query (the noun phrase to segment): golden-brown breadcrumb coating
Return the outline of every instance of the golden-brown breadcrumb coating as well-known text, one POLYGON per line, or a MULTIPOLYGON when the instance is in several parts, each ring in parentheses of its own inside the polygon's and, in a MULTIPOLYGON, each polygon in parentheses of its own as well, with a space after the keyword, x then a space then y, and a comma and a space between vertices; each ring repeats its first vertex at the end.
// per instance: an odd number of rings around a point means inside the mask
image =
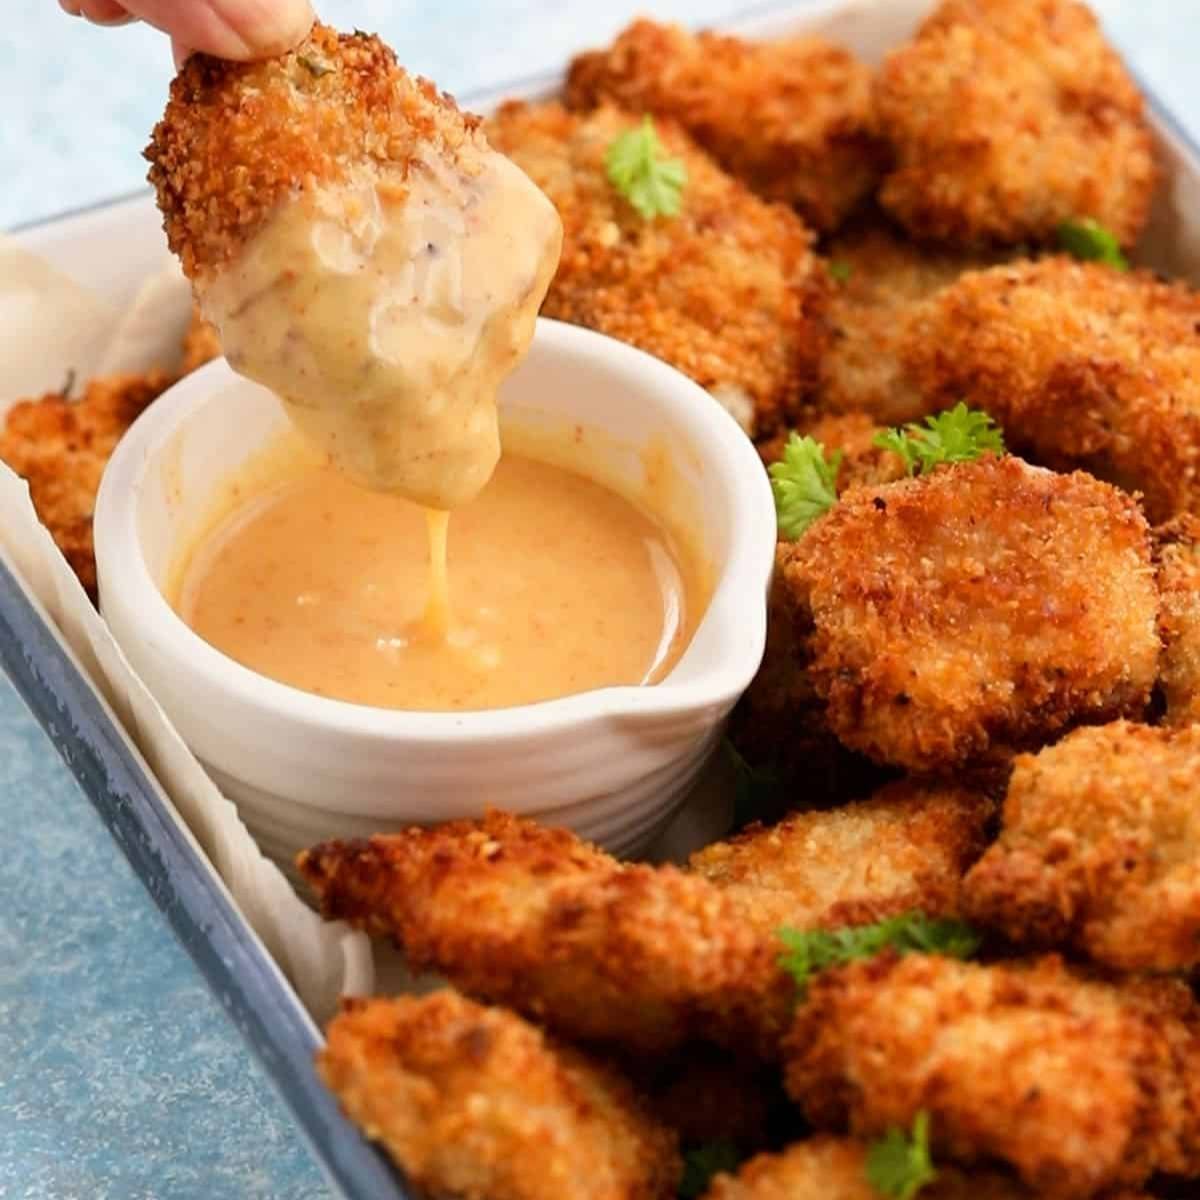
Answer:
POLYGON ((961 787, 903 780, 885 786, 871 798, 830 810, 794 813, 770 827, 753 826, 730 840, 708 846, 691 857, 688 868, 720 887, 734 902, 752 927, 768 937, 781 927, 822 928, 867 924, 916 909, 938 917, 958 914, 962 877, 984 850, 993 809, 990 799, 961 787))
POLYGON ((1067 945, 1103 965, 1122 970, 1188 970, 1200 964, 1200 727, 1169 729, 1119 722, 1107 726, 1081 729, 1037 754, 1018 757, 1005 801, 1001 836, 967 877, 963 901, 972 920, 995 929, 1015 943, 1047 948, 1067 945))
POLYGON ((1187 986, 1167 980, 1108 983, 1084 979, 1052 956, 1035 962, 981 965, 933 956, 883 956, 823 972, 812 983, 785 1043, 787 1088, 817 1127, 848 1130, 861 1138, 879 1137, 891 1127, 909 1129, 920 1110, 928 1112, 934 1157, 960 1161, 1003 1160, 1044 1200, 1081 1200, 1112 1187, 1141 1185, 1155 1170, 1191 1176, 1200 1169, 1200 1010, 1187 986))
POLYGON ((607 1042, 661 1057, 688 1039, 716 1040, 745 1052, 771 1053, 790 1015, 792 986, 777 964, 778 945, 751 929, 732 900, 711 884, 675 868, 621 863, 570 833, 492 811, 485 817, 356 842, 328 842, 298 856, 298 869, 316 892, 326 915, 396 940, 413 970, 438 972, 468 994, 511 1006, 573 1038, 607 1042))
POLYGON ((1087 6, 1074 0, 943 0, 912 42, 890 53, 877 76, 874 97, 881 129, 892 147, 896 165, 879 192, 882 205, 916 237, 963 245, 1052 241, 1061 222, 1090 217, 1111 230, 1125 247, 1134 245, 1145 223, 1159 174, 1141 94, 1087 6))
POLYGON ((760 200, 716 166, 674 122, 659 119, 656 130, 667 155, 684 160, 688 174, 679 215, 645 220, 613 186, 606 175, 605 154, 614 140, 639 120, 607 104, 588 114, 571 113, 558 103, 504 104, 486 126, 491 145, 514 160, 553 201, 564 224, 564 244, 559 267, 542 310, 543 314, 601 331, 666 360, 714 394, 752 434, 768 434, 795 412, 811 389, 824 339, 819 313, 827 288, 826 274, 811 249, 812 234, 789 208, 760 200))
POLYGON ((560 1200, 567 1195, 583 1200, 670 1200, 682 1171, 674 1135, 656 1121, 617 1072, 553 1040, 512 1012, 479 1005, 446 989, 429 995, 347 1001, 327 1029, 327 1044, 318 1056, 318 1071, 351 1118, 373 1139, 381 1142, 414 1184, 437 1195, 468 1200, 560 1200))
POLYGON ((991 265, 997 256, 934 248, 913 243, 879 220, 863 223, 836 238, 825 248, 832 269, 847 277, 835 281, 828 305, 829 347, 821 362, 817 407, 829 413, 867 412, 877 423, 890 427, 914 420, 931 410, 906 371, 902 353, 911 336, 910 328, 922 302, 969 270, 991 265))
POLYGON ((707 31, 693 34, 679 26, 638 19, 625 29, 608 49, 579 55, 571 62, 564 96, 569 107, 587 110, 605 99, 632 113, 648 112, 677 120, 729 172, 765 198, 791 203, 820 231, 834 230, 874 189, 884 165, 884 148, 874 131, 870 70, 845 50, 815 37, 756 43, 707 31))
POLYGON ((214 326, 204 319, 198 307, 194 306, 191 318, 183 339, 180 375, 185 376, 223 354, 217 331, 214 326))
POLYGON ((166 372, 153 372, 92 379, 74 401, 61 392, 18 402, 8 411, 0 437, 0 459, 27 481, 35 510, 93 601, 97 599, 97 584, 93 540, 93 514, 101 477, 117 443, 140 413, 174 381, 166 372))
POLYGON ((1200 516, 1184 514, 1153 530, 1154 549, 1160 605, 1159 630, 1163 645, 1159 669, 1159 684, 1165 704, 1164 722, 1171 725, 1187 726, 1200 721, 1200 516))
POLYGON ((1140 715, 1150 696, 1158 662, 1157 607, 1148 528, 1133 498, 1080 472, 1065 477, 1015 459, 986 456, 978 461, 938 468, 932 474, 883 486, 853 488, 797 541, 781 546, 783 583, 809 621, 807 675, 824 706, 826 723, 846 745, 885 763, 916 771, 943 772, 972 761, 1001 759, 1016 749, 1038 747, 1072 725, 1140 715))
MULTIPOLYGON (((903 458, 891 451, 882 449, 875 444, 875 437, 886 429, 865 412, 823 414, 806 414, 799 420, 795 432, 813 438, 825 448, 827 460, 836 452, 842 453, 835 484, 839 493, 859 484, 874 485, 896 481, 906 476, 907 472, 903 458)), ((793 431, 785 430, 758 445, 760 455, 767 465, 780 460, 793 431)))
POLYGON ((252 63, 234 63, 195 53, 172 82, 169 103, 146 151, 169 243, 190 279, 204 278, 227 262, 281 202, 299 191, 346 182, 364 172, 380 174, 402 189, 411 161, 420 149, 454 161, 469 143, 481 144, 477 118, 463 113, 428 81, 410 76, 397 64, 394 53, 377 38, 363 34, 343 35, 318 23, 304 42, 288 54, 252 63))
POLYGON ((1200 293, 1182 284, 1162 283, 1146 272, 1121 273, 1102 265, 1054 257, 968 274, 929 300, 911 326, 903 355, 908 375, 932 412, 963 400, 990 413, 1002 426, 1010 449, 1059 470, 1079 468, 1142 494, 1149 519, 1162 522, 1181 511, 1200 511, 1200 293))
MULTIPOLYGON (((881 1200, 881 1194, 870 1184, 867 1173, 867 1144, 852 1139, 818 1135, 775 1154, 762 1154, 742 1165, 735 1175, 718 1175, 704 1200, 881 1200)), ((966 1172, 952 1167, 938 1166, 936 1180, 920 1191, 921 1200, 1038 1200, 1037 1196, 1016 1180, 993 1172, 966 1172)), ((1146 1200, 1128 1192, 1107 1200, 1146 1200)))

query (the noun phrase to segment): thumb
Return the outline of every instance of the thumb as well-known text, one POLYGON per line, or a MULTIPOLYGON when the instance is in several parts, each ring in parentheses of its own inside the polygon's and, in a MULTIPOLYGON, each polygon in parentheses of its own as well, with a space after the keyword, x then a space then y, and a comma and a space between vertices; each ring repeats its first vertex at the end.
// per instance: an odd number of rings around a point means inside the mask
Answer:
POLYGON ((310 0, 121 0, 125 8, 132 14, 171 35, 176 47, 177 60, 189 50, 197 50, 226 59, 247 60, 280 54, 294 47, 309 33, 315 19, 310 0))

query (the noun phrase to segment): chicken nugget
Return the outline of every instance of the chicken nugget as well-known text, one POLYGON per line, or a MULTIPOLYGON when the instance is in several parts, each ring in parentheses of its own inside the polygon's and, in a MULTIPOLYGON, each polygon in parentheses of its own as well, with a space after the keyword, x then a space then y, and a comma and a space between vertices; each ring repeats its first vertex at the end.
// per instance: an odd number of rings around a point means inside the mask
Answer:
POLYGON ((939 249, 910 242, 878 220, 845 232, 826 247, 831 270, 837 277, 828 305, 829 347, 821 362, 816 407, 831 414, 862 411, 883 426, 901 425, 931 411, 906 369, 902 352, 912 336, 911 326, 920 304, 970 270, 992 265, 998 255, 939 249))
POLYGON ((986 966, 933 956, 883 956, 824 972, 813 981, 785 1042, 786 1086, 814 1124, 874 1139, 893 1127, 908 1130, 919 1112, 927 1112, 933 1153, 969 1164, 982 1159, 1007 1161, 1037 1196, 1062 1200, 1094 1196, 1106 1188, 1141 1185, 1155 1170, 1190 1176, 1200 1172, 1200 1010, 1187 987, 1172 981, 1108 983, 1083 978, 1054 958, 986 966))
POLYGON ((1148 527, 1133 498, 1082 473, 1058 475, 1016 459, 987 457, 879 488, 853 488, 797 541, 782 546, 782 582, 811 629, 804 633, 808 680, 823 704, 825 722, 846 745, 884 763, 935 774, 972 762, 999 762, 1018 749, 1040 746, 1073 725, 1141 715, 1150 696, 1158 663, 1157 609, 1148 527))
MULTIPOLYGON (((763 1154, 744 1164, 735 1175, 718 1175, 704 1200, 880 1200, 881 1193, 871 1184, 867 1171, 868 1145, 857 1140, 820 1135, 793 1145, 780 1154, 763 1154)), ((1038 1200, 1036 1196, 1015 1179, 992 1172, 965 1172, 951 1167, 938 1167, 935 1180, 920 1190, 921 1200, 1038 1200)), ((1107 1200, 1146 1200, 1128 1192, 1107 1200)))
POLYGON ((1006 798, 1001 836, 971 871, 964 886, 964 905, 972 920, 1000 931, 1014 943, 1048 947, 1069 945, 1102 964, 1121 970, 1186 970, 1200 964, 1200 726, 1171 730, 1121 722, 1076 731, 1052 747, 1017 759, 1006 798))
POLYGON ((1169 725, 1186 726, 1200 722, 1200 516, 1185 514, 1153 530, 1154 552, 1160 601, 1159 629, 1163 647, 1159 670, 1159 685, 1165 705, 1164 721, 1169 725))
POLYGON ((555 1041, 510 1011, 478 1005, 448 990, 424 996, 348 1000, 327 1029, 327 1044, 318 1056, 318 1071, 351 1118, 383 1146, 416 1185, 439 1195, 470 1200, 559 1200, 568 1195, 584 1200, 670 1200, 682 1171, 674 1135, 652 1117, 628 1083, 614 1071, 555 1041))
POLYGON ((573 1038, 602 1042, 660 1058, 687 1040, 710 1040, 769 1056, 790 1017, 793 986, 778 965, 779 947, 750 927, 733 901, 710 883, 674 868, 623 864, 565 830, 543 828, 530 821, 491 811, 483 818, 354 842, 328 842, 298 856, 298 869, 319 896, 324 914, 397 940, 413 970, 437 972, 470 995, 509 1005, 573 1038))
POLYGON ((180 375, 185 376, 211 361, 221 356, 222 352, 217 331, 213 325, 205 320, 198 307, 194 306, 192 315, 183 339, 180 375))
MULTIPOLYGON (((860 484, 875 485, 902 479, 908 472, 901 456, 877 446, 875 438, 885 430, 865 412, 849 412, 839 414, 817 415, 811 420, 802 420, 795 432, 808 436, 822 444, 829 459, 836 453, 841 454, 836 480, 838 493, 860 484)), ((768 466, 781 458, 793 431, 787 430, 758 445, 760 455, 768 466)))
POLYGON ((1163 283, 1144 272, 1121 273, 1103 265, 1055 257, 967 274, 931 299, 908 328, 903 357, 910 380, 931 412, 967 399, 972 407, 984 409, 1002 426, 1010 449, 1060 471, 1079 468, 1143 495, 1146 512, 1155 524, 1183 511, 1200 511, 1200 293, 1184 285, 1163 283))
POLYGON ((93 601, 98 597, 92 523, 97 493, 103 473, 117 443, 139 414, 171 384, 173 378, 161 371, 92 379, 76 401, 61 393, 50 393, 38 399, 20 401, 8 411, 0 438, 0 459, 27 481, 35 510, 93 601))
POLYGON ((648 112, 676 120, 730 173, 763 197, 793 204, 814 227, 825 232, 835 229, 873 190, 885 163, 884 148, 874 131, 870 70, 844 50, 816 37, 756 43, 707 31, 693 34, 679 26, 639 19, 626 28, 608 49, 576 56, 568 72, 565 96, 569 107, 587 110, 605 99, 632 113, 648 112))
POLYGON ((874 95, 880 129, 891 145, 896 164, 879 191, 882 206, 916 237, 964 245, 1052 242, 1061 223, 1086 218, 1100 222, 1127 248, 1135 243, 1146 222, 1159 173, 1142 95, 1088 8, 1074 0, 943 0, 912 42, 892 52, 877 74, 874 95))
POLYGON ((500 453, 496 390, 530 346, 540 305, 557 263, 562 228, 551 203, 519 169, 488 146, 477 118, 463 113, 430 83, 407 74, 376 36, 340 35, 319 23, 294 51, 254 63, 233 63, 193 54, 172 84, 170 100, 146 153, 167 235, 234 369, 277 393, 297 428, 344 474, 373 489, 397 493, 428 507, 450 510, 474 498, 491 476, 500 453))
POLYGON ((528 104, 516 102, 503 105, 486 126, 491 143, 521 166, 555 203, 564 225, 564 245, 559 267, 542 310, 544 315, 587 326, 634 345, 670 363, 711 392, 752 435, 768 435, 797 410, 812 386, 825 336, 818 316, 828 287, 825 272, 811 248, 812 236, 799 217, 782 205, 765 203, 723 172, 671 120, 659 119, 655 126, 665 155, 683 162, 687 172, 678 215, 646 219, 615 189, 606 172, 606 153, 617 138, 637 124, 638 118, 607 104, 586 115, 569 112, 560 103, 528 104))
POLYGON ((721 888, 736 904, 752 927, 768 938, 783 926, 809 929, 868 924, 917 909, 934 918, 958 915, 962 877, 984 850, 992 803, 985 797, 954 785, 927 785, 905 779, 884 787, 869 799, 831 810, 794 813, 771 827, 753 826, 729 841, 715 843, 691 856, 689 868, 721 888))

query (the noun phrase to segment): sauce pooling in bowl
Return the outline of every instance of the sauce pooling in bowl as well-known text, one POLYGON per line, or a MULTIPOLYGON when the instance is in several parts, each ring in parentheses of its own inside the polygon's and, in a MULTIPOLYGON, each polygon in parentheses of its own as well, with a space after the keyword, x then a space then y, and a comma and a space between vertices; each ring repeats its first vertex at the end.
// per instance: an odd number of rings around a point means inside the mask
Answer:
POLYGON ((314 464, 265 489, 249 489, 252 498, 219 521, 182 562, 171 599, 184 620, 209 643, 259 673, 312 693, 377 707, 432 711, 477 710, 531 703, 611 685, 655 684, 672 668, 690 641, 708 599, 704 572, 670 533, 638 505, 582 474, 518 454, 506 453, 480 497, 456 511, 449 538, 450 610, 439 628, 431 598, 427 532, 421 508, 397 497, 358 488, 327 465, 314 464))

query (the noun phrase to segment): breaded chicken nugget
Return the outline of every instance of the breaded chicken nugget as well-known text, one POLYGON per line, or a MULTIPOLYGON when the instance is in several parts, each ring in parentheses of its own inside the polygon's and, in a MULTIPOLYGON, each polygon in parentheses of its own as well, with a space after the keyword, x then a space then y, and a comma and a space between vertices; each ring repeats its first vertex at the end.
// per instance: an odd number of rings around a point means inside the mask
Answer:
POLYGON ((510 1005, 574 1038, 613 1043, 660 1058, 688 1039, 716 1040, 745 1052, 771 1053, 790 1017, 792 986, 777 964, 777 944, 750 928, 735 903, 707 881, 672 868, 621 863, 567 832, 493 811, 483 818, 350 843, 330 842, 301 854, 297 868, 318 894, 324 914, 396 939, 413 970, 438 972, 468 994, 510 1005))
POLYGON ((1159 631, 1163 646, 1159 669, 1159 684, 1165 703, 1165 723, 1183 727, 1200 722, 1200 516, 1185 514, 1153 530, 1155 560, 1160 601, 1159 631))
POLYGON ((963 400, 988 412, 1003 428, 1010 449, 1059 470, 1080 468, 1142 494, 1148 516, 1157 523, 1183 511, 1200 511, 1200 294, 1184 285, 1163 283, 1144 272, 1119 273, 1105 266, 1056 257, 968 274, 930 300, 908 328, 903 356, 907 375, 931 412, 963 400))
POLYGON ((180 372, 181 376, 187 375, 221 355, 222 351, 216 328, 205 320, 198 307, 194 307, 190 322, 184 336, 180 372))
POLYGON ((563 253, 542 314, 599 330, 665 359, 714 394, 751 434, 768 434, 796 411, 812 385, 825 336, 817 316, 827 288, 824 270, 811 249, 812 235, 793 211, 760 200, 718 168, 672 121, 660 119, 656 127, 666 155, 683 160, 687 173, 679 215, 645 220, 609 182, 604 159, 612 143, 638 120, 607 104, 586 115, 569 112, 558 103, 533 104, 504 104, 486 126, 491 143, 521 166, 555 203, 564 225, 563 253))
MULTIPOLYGON (((855 1140, 822 1135, 794 1144, 780 1154, 763 1154, 744 1164, 735 1175, 720 1175, 714 1181, 704 1200, 880 1200, 880 1193, 871 1185, 867 1172, 867 1144, 855 1140)), ((938 1167, 936 1180, 920 1191, 921 1200, 1037 1200, 1036 1196, 1018 1181, 996 1173, 965 1172, 951 1167, 938 1167)), ((1146 1200, 1130 1192, 1107 1200, 1146 1200)))
POLYGON ((825 972, 814 980, 785 1043, 787 1088, 815 1124, 872 1139, 891 1127, 910 1128, 918 1112, 927 1111, 934 1154, 966 1162, 996 1159, 1010 1163, 1037 1196, 1055 1199, 1092 1197, 1106 1188, 1139 1185, 1155 1170, 1191 1176, 1200 1171, 1200 1010, 1187 987, 1170 981, 1109 983, 1086 980, 1052 957, 1035 962, 983 966, 938 957, 885 955, 825 972))
MULTIPOLYGON (((812 420, 802 419, 796 431, 813 438, 824 446, 827 457, 841 453, 836 482, 839 493, 859 484, 875 485, 895 481, 905 477, 907 472, 903 458, 891 451, 882 449, 874 443, 876 436, 885 430, 867 414, 860 412, 849 412, 841 414, 816 415, 812 420)), ((760 455, 768 466, 781 458, 792 431, 786 430, 758 446, 760 455)))
POLYGON ((935 249, 910 242, 879 221, 862 224, 834 240, 827 248, 830 269, 842 277, 834 285, 826 316, 830 331, 830 347, 821 360, 817 408, 830 413, 864 412, 883 426, 895 426, 914 420, 931 410, 904 368, 903 351, 912 336, 910 328, 920 302, 946 287, 966 271, 990 265, 997 256, 935 249))
POLYGON ((809 620, 807 676, 825 707, 826 723, 845 744, 879 761, 921 772, 944 772, 971 761, 996 761, 1016 749, 1042 745, 1070 726, 1141 715, 1151 693, 1158 662, 1157 609, 1148 527, 1133 498, 1082 473, 1063 477, 1016 459, 987 457, 881 487, 852 489, 798 541, 782 547, 782 582, 809 620))
POLYGON ((169 243, 190 279, 203 283, 228 263, 283 202, 303 191, 352 182, 362 173, 394 176, 401 185, 413 161, 431 151, 452 162, 478 152, 478 119, 463 113, 428 81, 409 76, 379 39, 365 34, 341 35, 320 23, 294 52, 252 63, 237 63, 193 54, 171 85, 170 101, 146 151, 169 243))
POLYGON ((59 392, 15 404, 8 412, 0 439, 0 459, 28 482, 34 508, 93 601, 97 587, 92 525, 96 497, 104 469, 117 443, 140 413, 170 385, 173 379, 161 371, 91 380, 76 401, 59 392))
POLYGON ((914 236, 963 245, 1052 241, 1061 222, 1090 217, 1110 229, 1125 247, 1134 245, 1145 223, 1159 174, 1141 94, 1088 8, 1074 0, 943 0, 912 42, 887 57, 876 79, 875 99, 880 127, 895 154, 895 168, 882 185, 880 201, 914 236))
POLYGON ((674 1195, 681 1168, 673 1134, 656 1122, 618 1073, 551 1039, 518 1016, 503 1009, 482 1007, 448 990, 429 995, 344 1001, 343 1011, 328 1025, 326 1046, 318 1056, 318 1071, 350 1116, 371 1137, 381 1142, 415 1184, 438 1195, 473 1200, 561 1200, 565 1195, 585 1200, 666 1200, 674 1195))
POLYGON ((971 919, 998 930, 1015 943, 1049 947, 1069 945, 1102 964, 1123 970, 1186 970, 1200 964, 1200 726, 1171 730, 1119 722, 1107 726, 1078 730, 1055 745, 1017 760, 1009 787, 1000 838, 967 876, 963 900, 971 919))
POLYGON ((757 43, 709 32, 693 34, 681 27, 640 19, 628 26, 608 49, 579 55, 569 67, 565 94, 568 107, 587 110, 605 99, 632 113, 648 112, 676 120, 729 172, 765 198, 793 204, 814 227, 826 232, 835 228, 873 190, 885 162, 883 147, 874 131, 870 70, 846 51, 816 37, 757 43))
POLYGON ((869 799, 831 810, 795 813, 771 827, 753 826, 730 841, 716 843, 691 856, 689 868, 721 888, 736 904, 752 927, 768 938, 782 926, 822 928, 867 924, 919 908, 934 918, 958 914, 960 886, 965 872, 983 852, 992 805, 988 798, 954 785, 930 785, 904 780, 886 786, 869 799))

